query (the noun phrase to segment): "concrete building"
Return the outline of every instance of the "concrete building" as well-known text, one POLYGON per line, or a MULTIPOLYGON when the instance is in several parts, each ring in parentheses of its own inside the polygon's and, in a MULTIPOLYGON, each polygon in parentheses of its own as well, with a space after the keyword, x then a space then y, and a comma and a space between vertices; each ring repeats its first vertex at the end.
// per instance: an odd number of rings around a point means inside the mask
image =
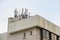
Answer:
POLYGON ((38 15, 32 16, 28 15, 28 11, 29 10, 25 9, 25 13, 22 8, 22 12, 21 15, 18 16, 17 14, 18 12, 16 9, 14 13, 15 13, 14 18, 12 17, 8 18, 8 29, 7 33, 0 34, 0 40, 60 40, 60 27, 59 27, 51 22, 42 17, 38 15))

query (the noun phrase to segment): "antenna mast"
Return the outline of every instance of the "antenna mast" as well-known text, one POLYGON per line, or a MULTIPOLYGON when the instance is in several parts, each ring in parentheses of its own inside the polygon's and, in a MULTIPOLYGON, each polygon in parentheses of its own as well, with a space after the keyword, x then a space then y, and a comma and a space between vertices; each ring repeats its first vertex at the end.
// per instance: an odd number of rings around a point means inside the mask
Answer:
POLYGON ((17 7, 14 11, 14 17, 17 17, 18 16, 18 12, 17 7))

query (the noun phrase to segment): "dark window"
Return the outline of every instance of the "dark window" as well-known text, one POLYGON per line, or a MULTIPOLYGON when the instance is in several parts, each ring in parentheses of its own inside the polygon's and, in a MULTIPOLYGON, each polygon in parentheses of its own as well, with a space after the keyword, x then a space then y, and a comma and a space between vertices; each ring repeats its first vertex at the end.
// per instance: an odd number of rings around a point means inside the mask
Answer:
POLYGON ((44 29, 40 29, 40 37, 41 35, 40 39, 43 40, 47 40, 45 39, 49 40, 49 32, 48 31, 44 29))
POLYGON ((26 33, 24 33, 24 38, 26 35, 26 33))
POLYGON ((43 30, 43 37, 49 39, 49 32, 45 30, 43 30))
POLYGON ((30 31, 30 35, 32 35, 32 31, 30 31))
POLYGON ((42 28, 40 30, 40 40, 60 40, 60 37, 53 33, 46 30, 42 28))
POLYGON ((51 32, 49 32, 49 40, 52 40, 51 32))
POLYGON ((57 37, 57 40, 59 40, 59 36, 55 36, 57 37))
POLYGON ((24 33, 24 40, 26 37, 26 33, 24 33))
POLYGON ((43 32, 41 28, 40 31, 40 39, 43 40, 43 32))

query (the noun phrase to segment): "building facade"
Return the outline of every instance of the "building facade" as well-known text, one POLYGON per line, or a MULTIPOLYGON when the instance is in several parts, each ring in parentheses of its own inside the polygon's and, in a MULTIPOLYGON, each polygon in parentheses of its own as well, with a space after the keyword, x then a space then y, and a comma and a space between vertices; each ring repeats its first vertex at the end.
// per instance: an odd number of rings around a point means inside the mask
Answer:
POLYGON ((22 12, 21 15, 18 16, 17 14, 18 12, 16 9, 14 13, 15 13, 14 18, 12 17, 8 18, 8 29, 7 33, 0 34, 0 40, 60 40, 60 27, 59 27, 51 22, 42 17, 38 15, 32 16, 28 15, 28 10, 26 8, 24 13, 22 8, 22 12))

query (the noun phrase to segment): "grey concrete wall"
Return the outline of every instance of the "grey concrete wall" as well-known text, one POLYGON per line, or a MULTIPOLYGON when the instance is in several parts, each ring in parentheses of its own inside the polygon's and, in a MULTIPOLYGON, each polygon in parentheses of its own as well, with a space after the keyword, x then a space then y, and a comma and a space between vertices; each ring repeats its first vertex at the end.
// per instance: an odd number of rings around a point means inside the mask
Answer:
POLYGON ((7 40, 7 33, 2 33, 4 34, 0 34, 0 40, 7 40))
MULTIPOLYGON (((34 40, 38 39, 35 37, 37 37, 36 30, 36 28, 32 28, 34 29, 30 29, 19 32, 11 34, 8 35, 8 40, 34 40), (24 33, 26 33, 26 38, 24 39, 24 33), (32 31, 32 35, 30 35, 30 31, 32 31)), ((37 32, 38 32, 38 31, 37 30, 37 32)))

